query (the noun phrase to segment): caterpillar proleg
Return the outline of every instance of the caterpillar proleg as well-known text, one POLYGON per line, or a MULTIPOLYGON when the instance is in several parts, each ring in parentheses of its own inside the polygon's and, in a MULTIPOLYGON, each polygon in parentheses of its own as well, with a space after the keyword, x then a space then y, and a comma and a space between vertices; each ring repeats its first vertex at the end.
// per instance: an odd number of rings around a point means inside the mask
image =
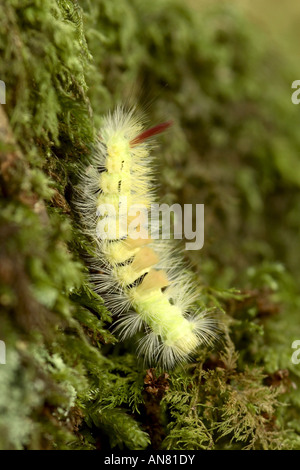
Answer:
POLYGON ((137 352, 151 363, 169 368, 188 359, 200 344, 211 344, 217 336, 217 329, 215 321, 207 312, 197 312, 193 307, 195 299, 195 288, 190 275, 174 253, 173 241, 154 238, 155 227, 149 227, 147 217, 141 209, 137 218, 131 211, 132 207, 149 209, 156 200, 152 180, 152 170, 151 143, 148 139, 168 128, 171 123, 169 122, 144 130, 143 120, 136 113, 134 109, 127 111, 120 107, 106 117, 100 130, 98 141, 89 166, 82 177, 77 204, 85 230, 95 242, 95 256, 91 267, 93 271, 92 278, 96 291, 100 293, 109 309, 117 315, 116 328, 122 339, 129 337, 141 330, 145 332, 137 347, 137 352))

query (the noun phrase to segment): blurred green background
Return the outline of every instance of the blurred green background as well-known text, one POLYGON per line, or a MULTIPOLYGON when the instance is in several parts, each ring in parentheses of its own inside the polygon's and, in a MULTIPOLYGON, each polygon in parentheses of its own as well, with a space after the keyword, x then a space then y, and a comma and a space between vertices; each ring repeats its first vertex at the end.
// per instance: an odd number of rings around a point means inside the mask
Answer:
POLYGON ((269 41, 273 41, 274 45, 278 44, 280 48, 285 47, 286 53, 290 53, 296 61, 298 56, 299 44, 299 32, 300 10, 299 3, 295 0, 287 0, 284 4, 279 0, 192 0, 188 0, 187 3, 196 9, 205 9, 214 4, 222 4, 234 5, 242 10, 245 15, 258 27, 264 30, 269 35, 269 41))

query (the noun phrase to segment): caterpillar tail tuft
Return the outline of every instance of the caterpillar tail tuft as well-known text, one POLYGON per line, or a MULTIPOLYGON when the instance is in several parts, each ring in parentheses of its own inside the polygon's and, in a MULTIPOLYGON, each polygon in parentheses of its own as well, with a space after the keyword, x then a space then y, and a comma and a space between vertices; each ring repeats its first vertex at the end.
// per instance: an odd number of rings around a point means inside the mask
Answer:
POLYGON ((94 242, 95 252, 91 266, 93 287, 104 299, 107 306, 117 317, 115 327, 122 340, 130 337, 140 331, 145 331, 137 346, 137 354, 143 356, 148 363, 158 365, 168 369, 189 359, 200 345, 211 345, 218 337, 218 327, 216 321, 209 312, 198 311, 193 306, 197 297, 197 288, 181 260, 180 254, 174 255, 174 240, 162 240, 155 236, 159 230, 155 223, 148 227, 148 219, 141 207, 149 210, 156 201, 153 180, 153 163, 151 154, 152 138, 167 129, 172 123, 166 122, 145 130, 143 117, 137 114, 134 109, 129 110, 119 107, 105 118, 89 166, 82 174, 76 202, 84 230, 94 242))

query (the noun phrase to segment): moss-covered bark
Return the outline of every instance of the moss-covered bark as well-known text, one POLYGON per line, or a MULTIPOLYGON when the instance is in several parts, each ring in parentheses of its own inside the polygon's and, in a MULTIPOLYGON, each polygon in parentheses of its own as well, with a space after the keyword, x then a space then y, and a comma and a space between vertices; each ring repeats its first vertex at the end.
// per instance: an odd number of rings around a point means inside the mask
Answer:
POLYGON ((299 448, 299 367, 291 362, 292 341, 300 338, 299 297, 296 281, 300 269, 296 257, 299 233, 300 146, 296 110, 290 103, 289 64, 267 47, 264 39, 236 9, 220 7, 198 16, 178 0, 125 1, 15 0, 0 3, 1 80, 6 83, 6 104, 0 107, 0 340, 5 340, 7 351, 6 365, 0 365, 0 449, 196 449, 299 448), (82 235, 71 203, 79 169, 88 162, 90 148, 103 114, 130 95, 130 102, 142 105, 152 101, 148 118, 155 121, 159 118, 174 119, 174 128, 162 140, 160 171, 161 195, 165 202, 206 203, 206 247, 191 258, 202 293, 198 305, 218 309, 225 320, 223 340, 214 350, 200 350, 195 362, 171 371, 147 370, 137 361, 133 344, 119 343, 110 331, 111 315, 88 283, 88 269, 84 261, 89 244, 82 235))

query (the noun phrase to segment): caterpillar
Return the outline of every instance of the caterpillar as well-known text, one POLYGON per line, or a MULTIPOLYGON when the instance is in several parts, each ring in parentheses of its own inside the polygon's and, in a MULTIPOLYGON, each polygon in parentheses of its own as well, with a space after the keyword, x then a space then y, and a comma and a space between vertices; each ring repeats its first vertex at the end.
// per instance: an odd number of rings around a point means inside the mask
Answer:
POLYGON ((200 344, 211 345, 218 335, 216 322, 207 311, 198 311, 194 306, 197 293, 197 289, 190 274, 175 252, 173 240, 164 240, 152 236, 156 229, 154 222, 150 228, 139 212, 139 217, 133 217, 129 210, 133 207, 145 207, 149 209, 156 200, 153 178, 153 158, 150 153, 153 148, 153 137, 170 127, 171 122, 159 124, 149 129, 144 129, 145 118, 133 108, 127 110, 120 106, 105 117, 88 168, 84 171, 77 189, 77 207, 81 218, 83 230, 90 236, 94 243, 94 254, 90 268, 92 272, 91 276, 95 291, 101 295, 110 311, 117 316, 115 328, 121 339, 125 339, 141 331, 145 332, 137 344, 137 354, 142 355, 148 363, 159 365, 168 369, 191 358, 200 344), (133 224, 133 229, 129 231, 129 223, 133 224))

